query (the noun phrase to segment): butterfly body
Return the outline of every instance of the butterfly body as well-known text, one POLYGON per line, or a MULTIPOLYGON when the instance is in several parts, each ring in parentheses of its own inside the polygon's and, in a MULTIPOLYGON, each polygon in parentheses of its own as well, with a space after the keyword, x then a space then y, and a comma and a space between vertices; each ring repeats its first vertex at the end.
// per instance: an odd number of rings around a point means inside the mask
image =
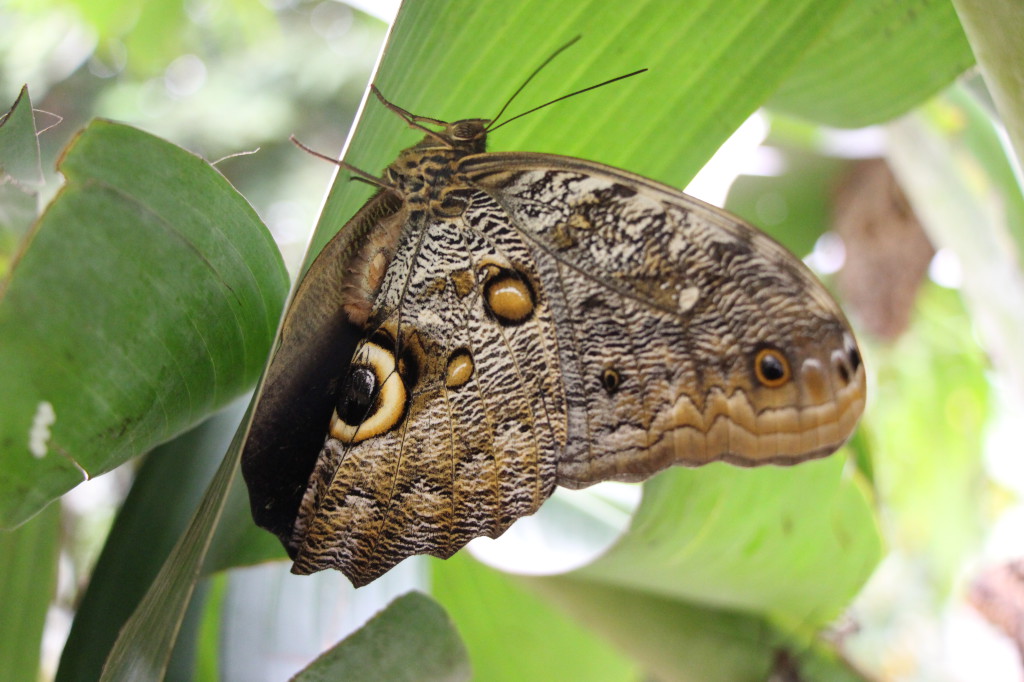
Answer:
POLYGON ((381 192, 325 247, 296 292, 242 459, 256 520, 279 535, 292 556, 297 574, 338 567, 357 585, 366 584, 412 553, 448 557, 476 536, 498 537, 516 518, 534 513, 557 485, 579 488, 604 480, 639 481, 672 464, 697 465, 720 459, 736 464, 791 463, 832 453, 849 436, 864 405, 864 370, 851 332, 838 306, 802 264, 770 238, 731 215, 651 180, 592 162, 546 154, 485 152, 487 120, 471 119, 449 123, 400 155, 383 173, 381 192), (319 419, 319 443, 305 432, 319 419))

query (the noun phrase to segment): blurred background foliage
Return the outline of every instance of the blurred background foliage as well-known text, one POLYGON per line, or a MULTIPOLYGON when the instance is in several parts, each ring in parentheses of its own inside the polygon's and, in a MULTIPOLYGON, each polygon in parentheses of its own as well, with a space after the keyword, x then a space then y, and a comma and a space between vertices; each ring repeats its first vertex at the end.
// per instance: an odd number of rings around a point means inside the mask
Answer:
MULTIPOLYGON (((600 567, 580 579, 510 577, 462 555, 448 562, 407 562, 378 582, 354 592, 339 574, 292 579, 283 561, 218 572, 283 554, 269 535, 251 527, 243 503, 230 502, 171 659, 168 679, 286 679, 412 585, 431 591, 455 624, 426 605, 403 601, 321 662, 330 670, 380 672, 362 658, 408 622, 413 630, 437 631, 444 659, 430 662, 456 679, 465 678, 467 657, 478 679, 758 679, 755 670, 783 677, 796 659, 805 679, 839 679, 830 655, 844 659, 851 680, 1017 680, 1023 673, 1016 645, 993 625, 993 605, 1014 605, 1013 580, 991 587, 990 572, 1022 554, 1024 387, 1019 366, 1022 219, 1019 171, 989 93, 968 57, 963 77, 893 123, 849 132, 815 124, 814 74, 798 73, 756 118, 763 133, 731 169, 742 173, 729 192, 728 207, 785 240, 834 286, 858 329, 871 375, 869 413, 847 450, 859 487, 877 508, 885 555, 869 582, 824 637, 831 647, 824 658, 787 640, 772 622, 599 582, 600 567), (742 635, 779 654, 774 661, 744 658, 754 649, 705 635, 709 630, 742 635), (242 540, 222 528, 245 528, 242 540)), ((335 1, 253 0, 0 0, 0 102, 13 103, 24 83, 30 87, 46 181, 32 201, 42 207, 60 187, 54 161, 75 133, 95 116, 127 122, 212 160, 266 222, 293 272, 298 266, 335 169, 294 150, 289 134, 330 155, 341 149, 396 8, 370 2, 360 9, 335 1)), ((0 661, 0 679, 85 679, 98 672, 121 625, 132 612, 192 515, 245 407, 238 402, 203 426, 148 455, 75 489, 20 529, 0 535, 0 661), (120 549, 99 556, 109 533, 120 549)), ((6 210, 0 231, 0 276, 6 270, 31 222, 0 200, 6 210)), ((954 51, 966 44, 958 31, 919 37, 954 51)), ((612 498, 597 515, 621 520, 631 505, 612 498)), ((872 118, 852 96, 849 126, 872 118)), ((899 13, 898 3, 876 2, 870 11, 899 13)), ((245 498, 235 480, 230 499, 245 498)))

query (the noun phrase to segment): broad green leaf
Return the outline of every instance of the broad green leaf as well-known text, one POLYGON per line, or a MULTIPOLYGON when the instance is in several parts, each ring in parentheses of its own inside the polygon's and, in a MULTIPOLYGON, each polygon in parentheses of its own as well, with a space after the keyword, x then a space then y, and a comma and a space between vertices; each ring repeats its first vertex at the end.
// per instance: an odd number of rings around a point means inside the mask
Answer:
MULTIPOLYGON (((792 639, 765 619, 752 614, 706 607, 637 591, 566 577, 521 580, 520 582, 544 598, 547 607, 557 606, 638 664, 653 679, 722 682, 777 680, 827 680, 831 682, 851 682, 864 679, 841 662, 829 647, 819 642, 809 643, 792 639)), ((510 645, 507 656, 516 655, 510 645)))
POLYGON ((1014 147, 1019 167, 1024 165, 1024 42, 1020 39, 1024 32, 1024 6, 1017 0, 952 0, 977 59, 987 85, 1014 147))
POLYGON ((721 682, 770 679, 769 672, 781 673, 782 652, 807 680, 861 680, 842 665, 826 645, 796 641, 758 615, 714 608, 573 577, 527 578, 505 575, 458 555, 445 563, 435 562, 434 593, 463 633, 476 679, 499 680, 541 679, 632 680, 645 678, 721 682))
POLYGON ((237 472, 242 440, 251 412, 251 404, 185 532, 179 539, 144 597, 123 627, 103 668, 101 680, 108 681, 163 679, 182 621, 191 598, 233 478, 237 472))
POLYGON ((574 575, 711 606, 745 610, 763 614, 785 627, 812 631, 835 618, 867 580, 881 556, 881 543, 866 485, 840 455, 791 467, 738 468, 716 463, 697 469, 671 469, 646 483, 643 500, 633 519, 630 531, 607 554, 574 575))
POLYGON ((1024 395, 1024 364, 1019 349, 1024 346, 1024 286, 1022 282, 1021 262, 1015 249, 1006 248, 1008 244, 1020 243, 1021 226, 1009 224, 1008 219, 1021 219, 1020 187, 1006 182, 1006 159, 992 154, 990 145, 978 145, 979 133, 965 134, 962 129, 979 126, 990 127, 991 123, 973 114, 969 108, 943 98, 928 108, 890 125, 889 161, 913 208, 933 243, 939 248, 948 248, 956 255, 964 272, 963 295, 986 348, 1020 396, 1024 395))
POLYGON ((397 599, 361 629, 328 651, 292 679, 298 682, 315 682, 345 679, 360 680, 427 681, 470 680, 470 669, 464 646, 446 613, 434 600, 420 593, 412 592, 397 599))
POLYGON ((0 178, 6 182, 8 178, 21 185, 33 187, 44 183, 40 162, 40 152, 36 135, 36 130, 28 88, 24 86, 11 108, 0 120, 0 178))
POLYGON ((0 425, 0 526, 15 526, 87 476, 100 474, 176 435, 237 396, 254 382, 266 358, 288 282, 278 251, 253 210, 207 162, 157 138, 122 125, 97 120, 81 133, 66 151, 59 167, 68 182, 34 227, 7 280, 0 282, 0 395, 5 396, 0 425))
MULTIPOLYGON (((566 101, 506 127, 494 135, 493 148, 556 152, 596 159, 681 185, 703 164, 715 148, 776 88, 786 72, 816 42, 847 3, 842 1, 799 0, 713 3, 708 0, 679 4, 664 2, 588 2, 571 9, 538 1, 509 4, 492 0, 464 5, 431 0, 406 2, 394 26, 376 80, 388 98, 420 114, 448 118, 492 115, 532 70, 568 39, 580 33, 584 38, 533 82, 511 111, 521 111, 562 94, 641 67, 650 67, 649 73, 566 101)), ((203 549, 199 546, 222 499, 205 498, 203 514, 192 526, 193 539, 183 541, 121 637, 107 670, 108 677, 159 675, 194 567, 203 549)), ((418 135, 375 101, 369 103, 346 158, 355 165, 376 174, 418 135)), ((312 254, 342 227, 344 222, 373 190, 343 181, 344 173, 327 201, 312 254)), ((210 494, 224 496, 232 473, 230 454, 210 494)))
POLYGON ((991 368, 974 338, 975 333, 956 293, 930 285, 918 297, 917 311, 911 327, 896 343, 875 353, 876 380, 874 385, 877 413, 866 430, 880 456, 877 462, 879 496, 894 513, 887 516, 889 541, 902 553, 926 558, 929 588, 937 603, 946 597, 963 570, 963 561, 981 544, 987 513, 985 501, 987 485, 983 460, 985 423, 991 407, 990 389, 985 375, 991 368), (936 456, 940 454, 942 466, 935 466, 936 456))
POLYGON ((465 642, 475 679, 494 681, 539 680, 586 680, 594 682, 622 682, 638 679, 636 665, 621 653, 608 647, 606 641, 590 630, 588 622, 576 622, 529 589, 529 585, 473 561, 464 552, 444 562, 434 561, 432 593, 450 614, 465 642))
MULTIPOLYGON (((558 48, 577 35, 583 37, 537 76, 508 111, 516 114, 567 93, 646 66, 649 72, 570 99, 532 114, 493 133, 490 149, 557 153, 603 162, 682 187, 732 132, 779 86, 786 74, 824 34, 849 3, 844 0, 713 0, 616 2, 591 0, 571 6, 534 0, 514 3, 487 0, 466 5, 435 0, 406 1, 395 23, 375 81, 387 98, 416 114, 449 120, 493 116, 530 73, 558 48)), ((398 153, 422 137, 373 99, 368 100, 345 159, 356 167, 377 175, 398 153)), ((323 212, 311 252, 316 253, 373 191, 347 182, 348 173, 340 173, 323 212)))
POLYGON ((795 254, 803 256, 811 252, 821 234, 830 229, 832 193, 841 173, 848 166, 841 160, 812 154, 800 149, 775 147, 785 160, 786 172, 780 175, 740 176, 730 187, 726 208, 756 225, 777 239, 795 254))
POLYGON ((950 0, 860 0, 850 4, 824 37, 803 58, 768 103, 774 109, 824 124, 842 127, 858 127, 884 122, 905 113, 945 87, 974 63, 974 57, 950 0))
POLYGON ((31 225, 37 215, 37 198, 34 193, 25 191, 13 183, 0 184, 0 279, 6 276, 19 241, 31 225))
POLYGON ((53 504, 33 519, 16 530, 0 532, 0 603, 3 615, 0 621, 0 680, 18 681, 39 679, 40 651, 47 611, 56 590, 60 527, 60 504, 53 504))
POLYGON ((237 404, 147 455, 119 512, 94 570, 87 590, 79 605, 73 625, 62 655, 56 680, 98 679, 102 666, 120 630, 150 586, 177 540, 185 529, 236 427, 244 407, 237 404))
POLYGON ((0 281, 5 277, 17 243, 29 229, 37 214, 37 189, 43 181, 40 163, 40 155, 29 93, 26 85, 22 90, 9 111, 0 118, 0 281))

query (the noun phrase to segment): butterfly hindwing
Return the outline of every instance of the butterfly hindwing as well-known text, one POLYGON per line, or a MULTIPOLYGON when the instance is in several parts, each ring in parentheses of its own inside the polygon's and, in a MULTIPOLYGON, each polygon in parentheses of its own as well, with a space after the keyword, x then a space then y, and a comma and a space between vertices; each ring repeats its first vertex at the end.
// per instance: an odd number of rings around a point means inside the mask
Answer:
POLYGON ((384 358, 376 409, 386 413, 392 399, 399 401, 381 433, 360 434, 362 428, 378 429, 373 415, 357 414, 359 425, 350 437, 327 439, 300 510, 294 543, 299 549, 295 567, 299 573, 339 566, 358 584, 370 581, 410 554, 427 553, 446 558, 477 536, 499 536, 516 518, 533 513, 554 489, 558 442, 564 441, 565 421, 553 326, 541 292, 526 288, 529 299, 515 299, 516 283, 540 281, 528 264, 526 246, 508 225, 487 193, 476 192, 462 214, 450 219, 407 225, 381 286, 382 292, 401 292, 400 296, 385 294, 378 298, 347 376, 384 358), (386 386, 401 380, 401 400, 386 386))
POLYGON ((251 428, 245 444, 241 465, 249 491, 252 514, 258 524, 276 534, 292 555, 295 550, 290 541, 298 508, 324 440, 325 430, 340 389, 340 369, 347 364, 362 333, 345 309, 346 280, 363 242, 369 235, 387 230, 390 225, 404 223, 401 201, 391 193, 379 193, 350 220, 345 229, 330 241, 301 282, 282 323, 277 350, 264 378, 262 393, 254 408, 251 428))

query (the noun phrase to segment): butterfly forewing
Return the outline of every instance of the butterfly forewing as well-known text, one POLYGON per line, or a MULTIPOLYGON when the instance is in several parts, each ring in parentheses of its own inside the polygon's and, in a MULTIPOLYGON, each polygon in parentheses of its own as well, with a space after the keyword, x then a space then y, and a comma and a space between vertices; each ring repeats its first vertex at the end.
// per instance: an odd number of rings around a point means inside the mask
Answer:
POLYGON ((755 228, 674 189, 601 164, 544 154, 484 154, 485 120, 456 121, 401 154, 385 173, 386 190, 335 237, 311 267, 288 315, 245 453, 244 468, 257 521, 277 532, 292 554, 298 574, 338 567, 358 586, 369 582, 414 553, 448 557, 476 536, 498 536, 519 517, 533 513, 558 484, 576 488, 611 479, 637 481, 673 464, 697 465, 721 459, 738 464, 790 463, 831 453, 849 436, 864 405, 864 372, 852 333, 837 304, 799 261, 755 228), (289 458, 286 480, 269 485, 277 458, 289 458), (319 435, 295 434, 320 419, 319 435), (298 378, 289 378, 289 363, 304 368, 298 378), (310 438, 323 443, 318 456, 311 455, 310 438), (300 382, 322 386, 305 396, 300 382))
POLYGON ((831 453, 847 438, 863 407, 864 379, 851 330, 837 305, 803 264, 767 236, 734 217, 671 188, 600 164, 551 155, 511 153, 467 156, 460 166, 468 182, 493 194, 510 217, 510 222, 534 244, 534 256, 565 304, 557 327, 565 365, 581 365, 579 384, 566 390, 580 395, 587 412, 572 423, 567 450, 560 462, 559 484, 577 486, 608 479, 639 480, 673 463, 700 464, 722 458, 740 464, 797 461, 831 453), (764 351, 778 355, 791 375, 777 385, 761 375, 758 365, 764 351))

